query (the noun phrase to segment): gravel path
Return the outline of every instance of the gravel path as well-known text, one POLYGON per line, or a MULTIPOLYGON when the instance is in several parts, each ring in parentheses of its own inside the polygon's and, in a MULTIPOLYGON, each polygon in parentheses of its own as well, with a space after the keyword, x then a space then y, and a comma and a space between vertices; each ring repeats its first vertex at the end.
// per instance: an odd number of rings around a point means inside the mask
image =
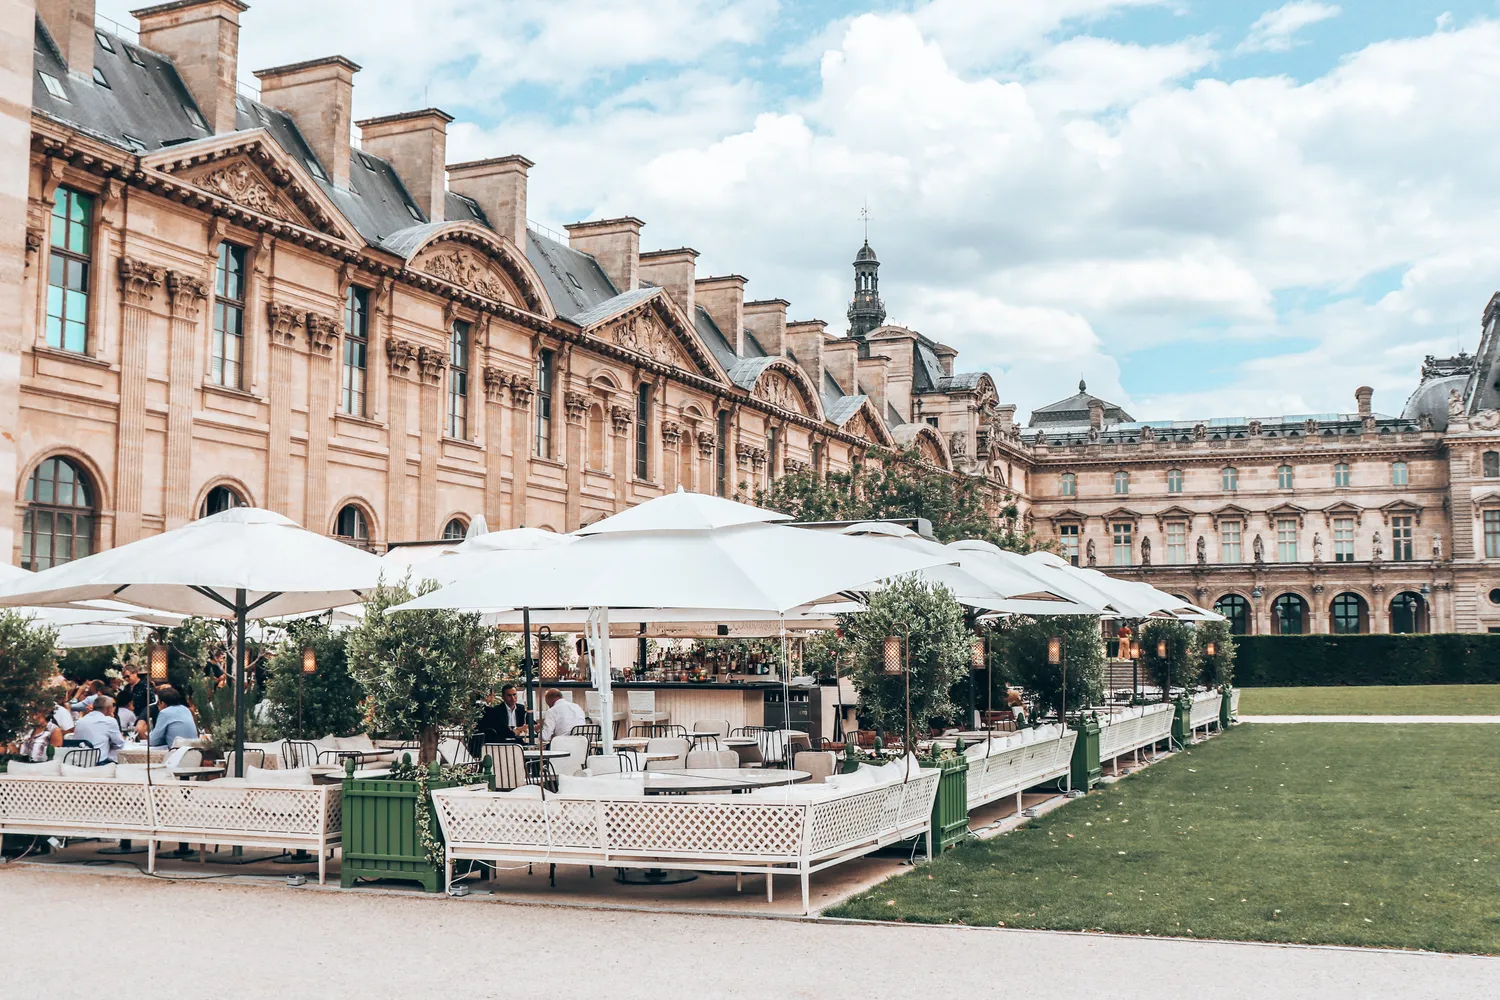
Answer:
POLYGON ((1244 723, 1280 724, 1305 723, 1434 724, 1500 724, 1500 715, 1464 715, 1460 716, 1446 715, 1263 715, 1259 716, 1239 716, 1238 721, 1244 723))
POLYGON ((157 880, 113 870, 61 870, 24 864, 0 867, 0 896, 11 919, 0 939, 1 996, 52 996, 93 976, 107 994, 122 994, 133 952, 142 956, 148 985, 129 994, 229 1000, 444 997, 621 1000, 638 997, 873 998, 1022 996, 1029 1000, 1106 996, 1113 1000, 1180 997, 1249 998, 1494 998, 1500 978, 1500 959, 1328 948, 1301 948, 1022 931, 714 917, 500 904, 475 895, 463 900, 382 892, 157 880), (107 966, 90 970, 89 957, 108 954, 107 966))

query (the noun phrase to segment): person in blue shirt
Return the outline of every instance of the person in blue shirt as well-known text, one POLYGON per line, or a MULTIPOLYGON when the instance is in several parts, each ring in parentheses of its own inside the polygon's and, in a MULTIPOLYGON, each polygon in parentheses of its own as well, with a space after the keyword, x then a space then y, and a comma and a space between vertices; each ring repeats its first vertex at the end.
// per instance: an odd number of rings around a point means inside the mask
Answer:
POLYGON ((150 746, 172 747, 178 738, 194 739, 198 738, 198 730, 191 712, 185 704, 183 697, 175 688, 165 685, 156 690, 160 707, 154 727, 150 730, 149 741, 150 746))

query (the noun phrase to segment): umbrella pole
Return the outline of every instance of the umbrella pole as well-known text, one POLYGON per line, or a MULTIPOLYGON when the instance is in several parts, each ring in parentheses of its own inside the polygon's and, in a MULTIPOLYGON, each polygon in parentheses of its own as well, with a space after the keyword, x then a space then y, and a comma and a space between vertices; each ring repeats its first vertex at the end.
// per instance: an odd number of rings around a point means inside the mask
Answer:
POLYGON ((236 590, 235 613, 235 668, 234 707, 236 726, 234 743, 235 763, 235 777, 244 777, 245 712, 245 686, 247 682, 245 658, 245 634, 247 607, 246 591, 242 588, 236 590))
POLYGON ((534 704, 533 673, 533 663, 531 653, 531 628, 529 608, 524 608, 523 613, 523 668, 526 692, 526 710, 531 720, 531 734, 534 743, 540 728, 534 704))

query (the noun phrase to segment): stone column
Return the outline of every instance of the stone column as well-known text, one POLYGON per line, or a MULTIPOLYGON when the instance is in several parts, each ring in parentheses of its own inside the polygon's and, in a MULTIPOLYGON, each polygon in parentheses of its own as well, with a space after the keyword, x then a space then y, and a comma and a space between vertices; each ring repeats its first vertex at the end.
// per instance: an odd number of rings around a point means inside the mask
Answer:
POLYGON ((169 374, 164 507, 166 529, 175 528, 194 518, 191 469, 193 408, 196 379, 195 355, 202 305, 208 295, 208 283, 204 277, 187 272, 172 270, 166 275, 171 307, 169 345, 169 374))
POLYGON ((717 442, 714 429, 700 429, 696 436, 697 451, 699 458, 697 465, 698 473, 695 478, 694 489, 699 492, 709 494, 714 493, 714 458, 717 442))
POLYGON ((291 517, 290 498, 291 398, 293 356, 299 331, 305 329, 305 313, 273 301, 267 303, 267 323, 270 357, 269 381, 267 386, 268 408, 267 479, 265 502, 266 508, 286 516, 291 517))
POLYGON ((388 460, 385 534, 387 540, 406 540, 407 524, 405 503, 407 483, 408 449, 408 424, 407 415, 409 378, 416 356, 416 347, 407 340, 389 337, 386 343, 387 366, 388 460))
POLYGON ((164 268, 126 256, 119 259, 122 303, 118 425, 115 485, 116 511, 115 545, 125 544, 140 538, 141 524, 145 422, 147 350, 152 302, 165 277, 164 268))
POLYGON ((483 370, 485 417, 485 436, 486 470, 483 509, 487 523, 494 529, 502 525, 504 480, 503 461, 507 438, 504 425, 506 414, 505 397, 512 375, 500 368, 487 365, 483 370))
POLYGON ((1370 632, 1374 634, 1384 634, 1390 632, 1389 599, 1386 594, 1384 584, 1377 583, 1372 586, 1372 591, 1369 609, 1369 624, 1370 632))
POLYGON ((510 390, 512 406, 511 495, 506 527, 525 527, 527 516, 527 497, 532 444, 530 437, 532 426, 530 406, 535 388, 534 378, 529 374, 512 374, 510 378, 510 390))
POLYGON ((581 480, 583 463, 582 440, 588 405, 588 397, 580 392, 569 390, 564 395, 566 426, 566 482, 564 531, 570 531, 580 526, 581 480))
POLYGON ((662 480, 665 492, 669 493, 674 492, 679 484, 679 469, 680 445, 684 429, 678 422, 664 418, 661 423, 662 451, 662 480))
POLYGON ((334 317, 309 311, 306 317, 306 330, 309 349, 308 372, 308 432, 304 526, 315 532, 324 533, 329 530, 330 522, 328 506, 328 451, 332 414, 332 388, 335 375, 331 362, 339 343, 340 321, 334 317))
POLYGON ((613 404, 610 408, 610 418, 614 437, 613 446, 613 470, 615 490, 615 500, 614 511, 617 513, 625 509, 628 503, 629 459, 629 446, 634 417, 633 409, 625 405, 613 404))
MULTIPOLYGON (((23 273, 34 259, 46 260, 40 231, 27 232, 27 198, 29 189, 31 110, 35 40, 35 0, 0 0, 0 126, 0 428, 15 429, 19 424, 20 370, 23 332, 27 317, 37 315, 25 300, 23 273)), ((19 473, 16 433, 0 433, 0 536, 0 551, 10 563, 16 544, 16 490, 19 473)), ((40 266, 34 268, 34 280, 40 285, 46 282, 40 266)))
POLYGON ((446 354, 438 348, 423 346, 416 349, 420 380, 419 421, 420 450, 417 524, 414 539, 436 538, 438 530, 435 521, 437 514, 437 461, 443 435, 441 387, 447 362, 446 354))

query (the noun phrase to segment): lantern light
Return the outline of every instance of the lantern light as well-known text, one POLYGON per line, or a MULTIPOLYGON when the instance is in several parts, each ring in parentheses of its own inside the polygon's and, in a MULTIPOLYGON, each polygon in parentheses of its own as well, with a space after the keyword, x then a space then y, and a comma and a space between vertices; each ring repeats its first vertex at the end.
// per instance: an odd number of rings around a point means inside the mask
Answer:
POLYGON ((302 648, 302 673, 310 675, 316 673, 317 666, 315 650, 310 646, 302 648))
POLYGON ((1216 656, 1216 643, 1211 640, 1205 644, 1205 652, 1207 656, 1211 658, 1216 656))
POLYGON ((539 675, 542 680, 557 680, 561 673, 561 644, 560 640, 552 636, 548 628, 544 625, 539 633, 539 675))
POLYGON ((154 683, 165 683, 168 678, 168 651, 166 645, 159 642, 153 642, 148 645, 149 678, 154 683))
POLYGON ((902 673, 903 669, 901 638, 891 634, 883 639, 883 668, 885 674, 898 675, 902 673))
POLYGON ((984 669, 986 665, 986 655, 985 642, 982 637, 976 636, 971 639, 971 669, 976 671, 984 669))
POLYGON ((1048 664, 1055 666, 1060 665, 1062 661, 1062 639, 1058 636, 1049 637, 1048 644, 1048 664))
POLYGON ((1156 655, 1158 659, 1167 659, 1167 644, 1165 640, 1159 640, 1156 649, 1156 655))

